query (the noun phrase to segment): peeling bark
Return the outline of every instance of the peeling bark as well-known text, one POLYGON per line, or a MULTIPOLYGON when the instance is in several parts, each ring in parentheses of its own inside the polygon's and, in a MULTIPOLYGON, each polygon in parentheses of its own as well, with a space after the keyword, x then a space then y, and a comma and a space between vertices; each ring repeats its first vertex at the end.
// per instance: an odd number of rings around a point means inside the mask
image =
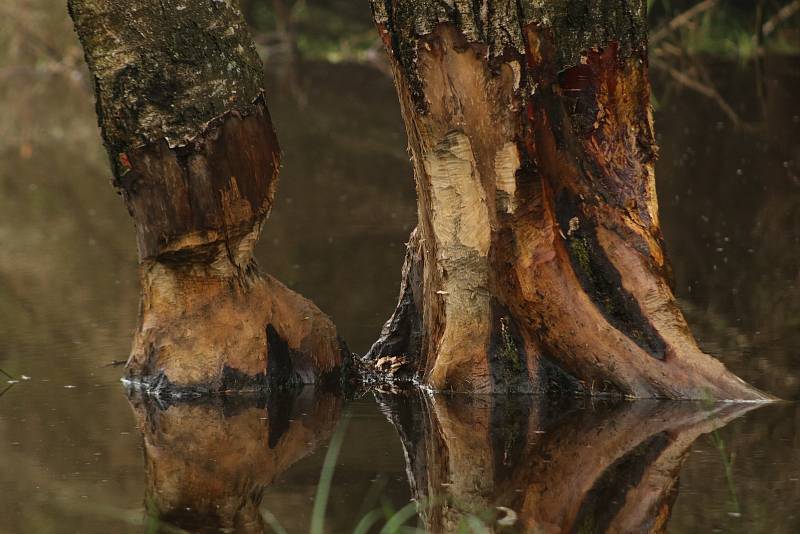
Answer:
POLYGON ((260 533, 268 531, 259 508, 266 488, 295 462, 311 454, 331 437, 341 412, 341 401, 334 395, 314 395, 306 389, 299 395, 279 395, 266 401, 244 397, 219 403, 181 404, 165 407, 158 406, 151 398, 132 399, 131 403, 139 428, 143 436, 145 464, 145 507, 149 516, 171 526, 194 532, 214 532, 227 531, 260 533))
POLYGON ((746 384, 697 347, 668 284, 669 268, 663 252, 653 172, 657 151, 652 124, 646 48, 645 6, 640 0, 437 2, 430 0, 373 0, 374 17, 391 61, 413 160, 418 196, 419 225, 409 247, 399 307, 366 357, 378 374, 385 374, 387 361, 436 390, 544 392, 555 389, 642 398, 765 400, 769 397, 746 384))
POLYGON ((69 0, 69 8, 95 83, 98 120, 114 173, 114 184, 122 195, 135 224, 140 264, 142 297, 138 327, 126 373, 130 379, 160 391, 213 393, 233 389, 269 387, 336 379, 348 356, 329 318, 308 301, 267 276, 259 275, 252 250, 273 204, 281 154, 263 94, 262 66, 237 6, 230 0, 141 0, 127 4, 123 10, 112 0, 69 0))
POLYGON ((668 519, 678 491, 680 469, 694 441, 755 407, 751 405, 721 403, 710 405, 656 401, 602 403, 590 409, 578 409, 574 406, 541 404, 530 396, 497 397, 429 395, 413 392, 407 395, 379 395, 379 402, 400 435, 407 460, 407 475, 427 532, 462 532, 470 515, 481 518, 491 532, 666 532, 668 519))

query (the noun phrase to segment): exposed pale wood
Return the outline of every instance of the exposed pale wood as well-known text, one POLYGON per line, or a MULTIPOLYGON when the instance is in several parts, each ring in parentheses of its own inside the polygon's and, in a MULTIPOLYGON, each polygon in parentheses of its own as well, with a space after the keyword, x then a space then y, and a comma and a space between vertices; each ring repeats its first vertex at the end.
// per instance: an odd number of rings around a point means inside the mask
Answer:
POLYGON ((280 163, 280 150, 266 105, 262 81, 262 66, 235 2, 195 0, 139 0, 127 3, 124 10, 111 0, 70 0, 69 8, 95 83, 98 118, 116 183, 135 222, 143 294, 139 322, 126 372, 129 379, 162 392, 214 393, 230 389, 270 387, 337 379, 347 355, 330 320, 311 303, 271 278, 259 274, 252 251, 273 203, 280 163))
POLYGON ((654 163, 657 152, 651 116, 643 2, 636 0, 599 0, 580 4, 523 2, 520 10, 504 9, 506 2, 490 2, 488 11, 460 1, 448 7, 427 0, 373 1, 376 21, 391 61, 413 160, 418 197, 419 224, 407 255, 400 305, 365 360, 393 357, 391 369, 414 369, 409 373, 436 390, 541 392, 555 389, 632 397, 703 398, 761 400, 769 398, 729 373, 722 364, 699 350, 669 288, 669 266, 664 256, 655 188, 654 163))

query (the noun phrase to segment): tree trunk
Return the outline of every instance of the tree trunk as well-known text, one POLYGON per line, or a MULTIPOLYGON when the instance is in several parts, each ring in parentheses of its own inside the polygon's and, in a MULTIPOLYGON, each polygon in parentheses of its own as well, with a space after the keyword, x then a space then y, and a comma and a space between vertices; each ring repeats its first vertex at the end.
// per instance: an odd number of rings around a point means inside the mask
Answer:
POLYGON ((395 395, 379 396, 379 402, 400 435, 407 460, 407 475, 427 531, 440 533, 469 531, 469 516, 481 518, 493 532, 664 532, 677 494, 679 470, 694 440, 754 408, 753 404, 718 403, 704 409, 694 403, 668 403, 657 401, 603 404, 588 409, 542 403, 529 396, 504 397, 430 396, 414 392, 407 397, 395 395), (502 528, 513 521, 510 529, 502 528))
POLYGON ((272 204, 277 182, 280 151, 267 108, 262 86, 263 68, 235 2, 218 0, 137 0, 122 6, 110 0, 69 0, 69 8, 95 83, 99 122, 116 183, 136 224, 142 294, 139 322, 126 372, 129 379, 158 390, 208 392, 315 381, 336 376, 347 356, 328 317, 309 302, 270 277, 259 274, 252 251, 272 204))
POLYGON ((584 2, 543 2, 503 0, 439 2, 432 0, 373 0, 374 16, 391 61, 414 166, 418 198, 419 225, 409 241, 399 305, 366 358, 378 372, 419 379, 434 389, 478 392, 568 390, 636 397, 701 398, 762 400, 768 398, 726 370, 722 364, 698 349, 671 291, 658 218, 654 177, 655 148, 647 67, 645 2, 641 0, 592 0, 584 2))
MULTIPOLYGON (((260 508, 265 488, 297 461, 311 454, 331 437, 341 412, 341 399, 332 394, 314 395, 305 389, 299 396, 278 395, 259 407, 253 398, 224 402, 219 405, 182 403, 164 409, 148 398, 133 399, 131 403, 138 426, 143 435, 145 466, 145 505, 150 519, 193 532, 267 532, 260 508)), ((162 531, 156 528, 147 531, 162 531)))

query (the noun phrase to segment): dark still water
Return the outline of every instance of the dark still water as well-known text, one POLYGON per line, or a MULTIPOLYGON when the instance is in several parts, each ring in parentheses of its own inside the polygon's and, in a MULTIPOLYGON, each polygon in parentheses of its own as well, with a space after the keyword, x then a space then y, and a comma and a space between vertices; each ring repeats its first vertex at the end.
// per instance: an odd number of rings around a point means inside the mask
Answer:
MULTIPOLYGON (((326 532, 352 532, 360 521, 376 520, 370 533, 387 524, 386 516, 429 531, 500 532, 694 532, 791 533, 800 531, 800 409, 792 402, 767 407, 655 403, 553 405, 530 399, 401 396, 378 392, 348 400, 307 390, 289 397, 166 406, 128 397, 118 380, 122 370, 106 364, 126 357, 137 313, 138 289, 133 228, 120 199, 113 193, 86 80, 56 75, 19 79, 0 88, 0 368, 14 378, 0 376, 0 532, 310 531, 320 473, 333 471, 324 524, 326 532), (326 464, 326 452, 342 438, 340 452, 326 464)), ((741 124, 736 128, 718 103, 681 87, 655 69, 653 76, 661 157, 657 171, 663 225, 680 301, 702 346, 754 385, 795 402, 800 396, 800 209, 800 63, 795 59, 768 59, 758 75, 752 67, 710 64, 706 67, 741 124)), ((329 312, 352 349, 363 354, 394 307, 405 241, 416 220, 413 184, 394 90, 387 76, 367 66, 312 64, 269 80, 269 103, 285 155, 277 203, 257 251, 261 266, 329 312)))

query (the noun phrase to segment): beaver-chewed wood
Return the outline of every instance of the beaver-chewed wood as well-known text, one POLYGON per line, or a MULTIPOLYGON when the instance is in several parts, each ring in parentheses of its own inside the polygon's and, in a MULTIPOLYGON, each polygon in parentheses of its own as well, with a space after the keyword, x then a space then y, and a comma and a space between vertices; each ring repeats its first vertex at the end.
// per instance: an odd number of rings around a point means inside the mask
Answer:
POLYGON ((128 379, 159 391, 213 393, 232 389, 261 388, 338 379, 349 358, 332 322, 316 306, 270 277, 259 273, 253 257, 253 248, 273 202, 280 163, 280 150, 268 111, 262 83, 263 67, 235 2, 155 0, 135 0, 122 7, 112 0, 69 0, 69 8, 95 84, 98 119, 116 184, 135 223, 142 290, 139 322, 126 372, 128 379))
POLYGON ((390 58, 408 136, 418 194, 418 229, 409 244, 399 305, 365 360, 377 374, 399 370, 435 389, 479 392, 575 390, 588 394, 646 397, 764 400, 770 398, 745 383, 697 347, 671 290, 658 217, 654 172, 657 150, 653 129, 647 61, 645 2, 640 0, 440 2, 433 0, 372 0, 375 21, 390 58))

